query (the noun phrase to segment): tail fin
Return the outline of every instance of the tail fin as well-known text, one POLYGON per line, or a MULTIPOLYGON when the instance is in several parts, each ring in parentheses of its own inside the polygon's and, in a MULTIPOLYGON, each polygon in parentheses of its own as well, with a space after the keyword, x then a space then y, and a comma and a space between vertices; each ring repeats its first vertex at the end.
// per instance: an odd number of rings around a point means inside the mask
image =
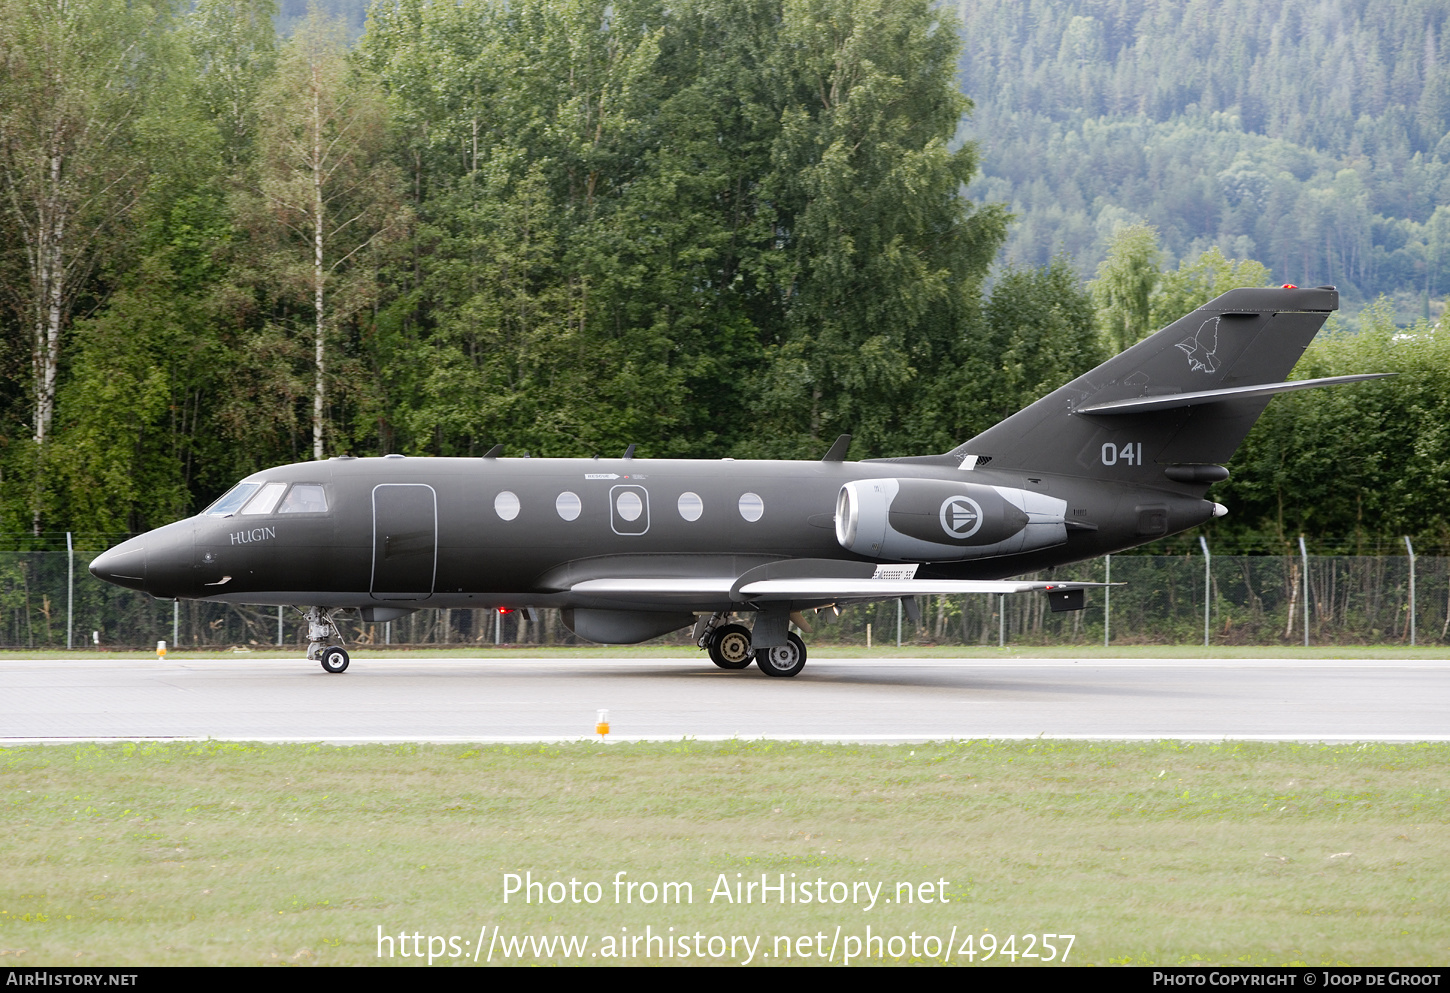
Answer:
MULTIPOLYGON (((1274 394, 1330 381, 1287 383, 1283 381, 1339 301, 1336 288, 1234 289, 1222 295, 949 452, 965 468, 1036 470, 1127 481, 1209 483, 1228 475, 1217 463, 1228 461, 1274 394)), ((1337 377, 1334 383, 1369 377, 1337 377)))

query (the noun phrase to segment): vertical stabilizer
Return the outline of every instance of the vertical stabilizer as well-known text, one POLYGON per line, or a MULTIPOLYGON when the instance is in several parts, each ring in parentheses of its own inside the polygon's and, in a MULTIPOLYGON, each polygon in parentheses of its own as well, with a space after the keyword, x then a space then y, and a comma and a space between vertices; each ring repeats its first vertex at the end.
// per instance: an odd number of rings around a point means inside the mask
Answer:
POLYGON ((964 467, 1045 471, 1125 481, 1164 481, 1165 467, 1177 466, 1168 478, 1207 483, 1223 474, 1212 466, 1228 461, 1274 394, 1288 388, 1283 381, 1339 301, 1336 288, 1232 289, 948 453, 964 467), (1158 398, 1147 410, 1134 409, 1123 401, 1158 398))

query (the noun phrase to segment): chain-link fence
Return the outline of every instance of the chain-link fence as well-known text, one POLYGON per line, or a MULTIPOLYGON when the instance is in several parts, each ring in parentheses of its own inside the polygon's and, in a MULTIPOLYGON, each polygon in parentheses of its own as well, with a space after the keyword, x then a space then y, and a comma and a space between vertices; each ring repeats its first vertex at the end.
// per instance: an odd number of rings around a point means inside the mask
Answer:
MULTIPOLYGON (((1088 591, 1086 610, 1054 613, 1040 594, 917 597, 913 606, 896 601, 848 607, 837 617, 827 610, 810 619, 815 642, 861 644, 1055 645, 1132 644, 1300 645, 1309 644, 1440 644, 1450 640, 1450 557, 1403 556, 1197 555, 1118 555, 1064 567, 1031 578, 1123 584, 1088 591)), ((155 599, 93 579, 86 567, 97 552, 0 552, 0 647, 29 649, 152 647, 161 639, 178 648, 301 647, 304 625, 298 610, 155 599)), ((553 610, 501 614, 489 609, 422 610, 387 624, 349 623, 343 631, 350 644, 391 645, 577 644, 553 610)), ((687 644, 688 631, 664 640, 687 644)))
POLYGON ((868 623, 874 644, 912 643, 959 644, 1085 645, 1186 644, 1235 645, 1444 644, 1450 637, 1450 558, 1418 556, 1414 561, 1413 614, 1411 608, 1411 559, 1403 556, 1188 556, 1117 555, 1023 578, 1122 583, 1088 591, 1086 610, 1054 613, 1040 595, 940 597, 917 597, 917 621, 893 602, 852 608, 818 632, 817 638, 866 643, 868 623))

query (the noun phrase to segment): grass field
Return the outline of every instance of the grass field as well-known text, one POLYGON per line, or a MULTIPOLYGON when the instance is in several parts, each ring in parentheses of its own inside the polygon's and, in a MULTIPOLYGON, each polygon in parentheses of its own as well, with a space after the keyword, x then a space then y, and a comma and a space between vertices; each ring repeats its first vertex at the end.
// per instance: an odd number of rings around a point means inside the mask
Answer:
POLYGON ((27 746, 0 750, 0 964, 321 964, 470 965, 475 961, 575 964, 905 962, 1028 964, 1066 957, 1068 964, 1446 964, 1450 953, 1450 745, 1312 745, 965 741, 905 747, 763 742, 458 746, 335 746, 202 743, 27 746))

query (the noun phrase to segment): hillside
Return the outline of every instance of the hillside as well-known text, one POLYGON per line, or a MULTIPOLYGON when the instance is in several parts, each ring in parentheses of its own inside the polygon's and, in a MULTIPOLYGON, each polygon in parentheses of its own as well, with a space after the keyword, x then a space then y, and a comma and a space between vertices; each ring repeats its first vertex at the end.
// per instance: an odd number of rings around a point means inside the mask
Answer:
POLYGON ((1232 0, 1225 2, 1146 0, 959 0, 962 33, 961 86, 977 105, 965 133, 982 148, 982 173, 968 190, 974 200, 1007 202, 1017 216, 1003 254, 1022 263, 1044 264, 1057 249, 1066 249, 1084 275, 1093 273, 1112 231, 1122 222, 1154 224, 1169 254, 1180 259, 1216 245, 1229 257, 1259 259, 1277 279, 1304 285, 1337 283, 1352 304, 1385 293, 1395 298, 1402 320, 1426 312, 1427 304, 1450 289, 1450 68, 1444 48, 1450 5, 1440 0, 1232 0))

